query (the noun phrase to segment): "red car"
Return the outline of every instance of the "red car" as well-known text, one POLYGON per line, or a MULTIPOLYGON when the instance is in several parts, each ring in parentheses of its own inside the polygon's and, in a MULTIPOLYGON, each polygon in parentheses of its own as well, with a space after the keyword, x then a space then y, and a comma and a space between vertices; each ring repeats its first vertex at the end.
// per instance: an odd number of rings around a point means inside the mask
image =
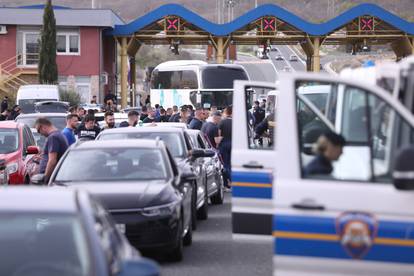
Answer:
POLYGON ((23 124, 12 121, 4 121, 0 123, 0 160, 4 160, 9 179, 9 184, 29 184, 32 176, 38 173, 40 160, 41 156, 32 133, 29 127, 23 124))

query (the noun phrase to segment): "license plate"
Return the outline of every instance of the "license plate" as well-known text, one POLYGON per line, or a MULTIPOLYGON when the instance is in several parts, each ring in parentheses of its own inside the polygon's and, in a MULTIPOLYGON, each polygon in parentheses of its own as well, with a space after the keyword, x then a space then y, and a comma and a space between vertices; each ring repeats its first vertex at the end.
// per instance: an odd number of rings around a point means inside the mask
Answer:
POLYGON ((125 234, 126 227, 125 224, 116 224, 116 226, 121 233, 125 234))

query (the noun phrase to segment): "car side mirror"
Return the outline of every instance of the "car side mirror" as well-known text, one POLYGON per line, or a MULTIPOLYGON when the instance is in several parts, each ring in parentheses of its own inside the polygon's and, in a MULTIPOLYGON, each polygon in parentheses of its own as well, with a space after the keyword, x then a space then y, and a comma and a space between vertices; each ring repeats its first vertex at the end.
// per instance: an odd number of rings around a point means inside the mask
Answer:
POLYGON ((27 154, 34 155, 39 153, 39 148, 36 146, 28 146, 26 152, 27 154))
POLYGON ((160 274, 160 270, 158 266, 155 262, 145 258, 135 260, 131 260, 123 262, 121 270, 119 274, 117 275, 122 276, 159 276, 160 274))
POLYGON ((204 150, 200 149, 193 149, 191 152, 191 157, 194 159, 200 158, 205 156, 205 154, 204 150))
POLYGON ((45 174, 35 174, 37 175, 33 175, 31 179, 31 184, 38 185, 44 185, 45 179, 45 174))
POLYGON ((183 172, 180 177, 182 183, 183 182, 189 182, 193 181, 197 179, 197 175, 192 172, 183 172))
POLYGON ((205 150, 204 151, 204 157, 213 157, 215 156, 215 152, 213 150, 207 149, 205 150))
POLYGON ((414 157, 414 147, 410 147, 402 150, 398 153, 395 160, 395 164, 393 174, 393 183, 396 189, 401 190, 414 190, 414 164, 412 161, 414 157))

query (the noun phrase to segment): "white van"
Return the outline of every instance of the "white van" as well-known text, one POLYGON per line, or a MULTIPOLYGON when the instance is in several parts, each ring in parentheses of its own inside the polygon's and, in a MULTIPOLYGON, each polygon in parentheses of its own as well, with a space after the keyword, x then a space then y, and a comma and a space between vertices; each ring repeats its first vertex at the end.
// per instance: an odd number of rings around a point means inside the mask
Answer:
POLYGON ((43 101, 59 101, 60 97, 59 96, 59 90, 57 85, 22 85, 18 90, 16 100, 16 102, 20 107, 23 113, 35 113, 35 103, 43 101))
POLYGON ((412 150, 406 150, 414 145, 414 116, 391 94, 377 86, 320 74, 298 73, 280 76, 279 92, 276 109, 276 136, 273 147, 253 148, 248 143, 246 97, 249 91, 272 90, 276 88, 272 83, 236 81, 233 118, 233 133, 237 133, 232 142, 232 201, 233 233, 235 237, 240 235, 265 238, 272 237, 274 246, 274 275, 412 275, 414 267, 414 186, 412 150), (306 174, 307 164, 317 156, 311 150, 315 141, 306 140, 305 130, 312 128, 313 136, 317 137, 325 131, 332 131, 345 137, 346 143, 338 160, 332 162, 332 172, 324 174, 306 174), (302 92, 312 87, 323 88, 328 100, 328 108, 322 111, 302 92), (405 161, 401 163, 401 156, 405 156, 405 161))

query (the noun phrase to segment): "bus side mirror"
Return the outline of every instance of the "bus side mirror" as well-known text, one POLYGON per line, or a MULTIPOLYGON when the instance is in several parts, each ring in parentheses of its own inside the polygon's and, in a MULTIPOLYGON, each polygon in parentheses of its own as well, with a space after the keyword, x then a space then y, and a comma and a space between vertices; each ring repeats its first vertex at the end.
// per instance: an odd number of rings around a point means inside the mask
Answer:
POLYGON ((410 147, 401 150, 397 155, 395 161, 395 165, 393 173, 393 183, 396 189, 401 190, 414 190, 414 163, 411 161, 414 160, 414 147, 410 147))

